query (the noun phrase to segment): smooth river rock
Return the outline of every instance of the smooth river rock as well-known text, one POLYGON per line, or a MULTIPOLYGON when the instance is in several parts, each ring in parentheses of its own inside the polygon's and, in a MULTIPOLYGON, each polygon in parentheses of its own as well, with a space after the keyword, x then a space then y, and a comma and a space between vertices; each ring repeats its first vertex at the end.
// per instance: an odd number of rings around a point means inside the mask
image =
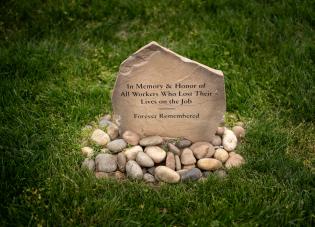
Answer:
POLYGON ((107 144, 107 147, 111 152, 116 153, 120 152, 124 149, 126 148, 127 144, 123 139, 117 139, 112 141, 107 144))
POLYGON ((180 141, 176 142, 176 146, 181 149, 186 148, 190 146, 191 146, 192 142, 191 141, 186 139, 181 139, 183 140, 178 140, 180 141))
POLYGON ((195 164, 196 162, 196 158, 195 158, 193 153, 191 149, 187 148, 185 148, 182 152, 181 157, 180 155, 181 163, 184 165, 188 165, 195 164))
POLYGON ((165 160, 166 156, 166 152, 161 148, 157 146, 147 146, 144 151, 155 163, 160 163, 165 160))
POLYGON ((169 151, 174 153, 176 155, 180 155, 181 152, 180 149, 173 144, 171 143, 166 144, 168 145, 168 149, 169 151))
POLYGON ((117 158, 117 162, 118 168, 121 172, 125 172, 125 168, 127 160, 126 156, 123 152, 119 152, 121 153, 118 153, 117 158))
POLYGON ((132 160, 129 160, 126 165, 126 170, 127 176, 133 179, 142 179, 143 177, 143 173, 141 168, 136 161, 132 160))
POLYGON ((229 155, 227 151, 221 148, 219 148, 215 151, 214 158, 222 162, 223 163, 225 163, 228 158, 229 158, 229 155))
POLYGON ((216 135, 215 135, 212 140, 211 143, 213 146, 221 146, 222 144, 222 140, 220 136, 216 135))
POLYGON ((104 154, 100 153, 102 154, 98 154, 95 159, 96 171, 99 172, 105 172, 109 173, 110 172, 114 172, 117 168, 117 157, 111 154, 104 154))
POLYGON ((226 151, 232 151, 236 148, 237 144, 237 138, 233 132, 233 131, 230 130, 226 128, 225 129, 223 136, 222 142, 223 146, 226 151))
POLYGON ((149 173, 145 173, 143 177, 143 180, 147 183, 155 183, 156 181, 155 177, 149 173))
POLYGON ((181 170, 182 166, 181 168, 181 164, 180 157, 177 155, 175 155, 175 167, 176 171, 181 170))
POLYGON ((127 148, 124 150, 124 154, 125 154, 128 160, 135 160, 138 152, 143 151, 143 148, 141 146, 137 145, 138 146, 132 146, 134 147, 127 148))
POLYGON ((106 134, 103 130, 99 129, 95 129, 92 134, 91 136, 91 140, 97 144, 103 146, 105 146, 110 140, 110 138, 107 133, 106 134))
POLYGON ((86 158, 83 162, 81 167, 84 168, 85 168, 91 171, 94 171, 95 167, 95 163, 93 159, 86 158))
POLYGON ((175 158, 174 153, 170 152, 167 152, 166 163, 165 165, 169 168, 173 170, 175 170, 175 158))
POLYGON ((234 126, 232 129, 233 132, 236 136, 239 141, 245 137, 245 129, 243 127, 239 126, 234 126))
POLYGON ((205 142, 197 142, 193 144, 190 148, 193 152, 194 156, 198 159, 204 158, 207 154, 208 152, 208 148, 213 145, 209 144, 211 143, 205 142))
POLYGON ((162 181, 168 183, 176 183, 180 181, 180 175, 178 173, 171 169, 165 166, 159 166, 155 168, 155 177, 158 181, 162 181))
POLYGON ((185 182, 186 181, 192 181, 200 179, 203 175, 201 171, 199 171, 201 170, 197 168, 193 168, 186 171, 181 174, 181 181, 185 182))
POLYGON ((243 157, 241 155, 234 153, 235 154, 230 155, 230 156, 226 162, 225 161, 225 166, 228 170, 229 169, 236 167, 239 167, 245 163, 245 161, 243 157))
POLYGON ((122 137, 128 144, 133 145, 138 145, 140 140, 140 136, 136 133, 132 131, 128 130, 123 133, 122 137))
POLYGON ((210 158, 206 158, 198 160, 197 164, 198 168, 200 168, 202 170, 209 170, 213 171, 218 169, 222 167, 222 162, 216 159, 210 158))
POLYGON ((136 157, 136 161, 140 166, 145 167, 153 167, 154 165, 154 161, 145 153, 141 151, 139 152, 138 153, 136 157))
POLYGON ((160 136, 150 136, 148 137, 142 138, 139 143, 140 143, 141 146, 153 146, 158 145, 162 143, 163 143, 163 138, 160 136))

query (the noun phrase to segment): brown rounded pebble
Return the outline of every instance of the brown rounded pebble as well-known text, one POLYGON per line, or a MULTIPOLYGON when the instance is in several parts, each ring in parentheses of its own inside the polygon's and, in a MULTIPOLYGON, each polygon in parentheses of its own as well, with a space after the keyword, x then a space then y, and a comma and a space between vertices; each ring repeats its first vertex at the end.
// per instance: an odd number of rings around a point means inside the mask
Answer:
POLYGON ((203 170, 216 170, 222 167, 222 162, 216 159, 210 158, 206 158, 198 160, 197 164, 198 168, 202 169, 203 170))
POLYGON ((221 148, 220 148, 216 150, 214 156, 214 158, 222 162, 222 163, 226 162, 229 157, 229 155, 227 151, 221 148))
POLYGON ((216 131, 216 134, 220 136, 222 136, 224 134, 225 128, 223 127, 218 127, 216 131))
POLYGON ((240 140, 245 137, 245 129, 243 127, 239 126, 234 126, 232 129, 233 133, 234 133, 238 140, 240 140))
POLYGON ((240 155, 235 153, 236 154, 230 155, 230 156, 228 160, 226 161, 225 166, 228 170, 229 169, 236 167, 239 167, 245 163, 245 162, 244 158, 240 155))
POLYGON ((198 159, 204 158, 207 154, 208 152, 208 148, 211 147, 213 148, 211 149, 214 149, 212 145, 210 143, 206 142, 197 142, 193 144, 190 147, 190 148, 193 152, 194 156, 198 159))
POLYGON ((192 165, 185 165, 181 168, 186 169, 190 169, 195 168, 196 165, 194 164, 190 164, 192 165))
POLYGON ((167 152, 166 163, 165 165, 169 168, 173 170, 175 170, 175 158, 174 153, 170 152, 167 152))
POLYGON ((218 146, 222 145, 222 140, 220 136, 216 135, 215 135, 212 140, 211 143, 213 146, 218 146))
POLYGON ((194 164, 196 163, 196 159, 193 154, 192 150, 188 148, 185 148, 182 152, 181 156, 180 157, 181 163, 184 165, 189 165, 194 164))
POLYGON ((175 168, 177 171, 181 169, 181 164, 180 157, 177 155, 175 155, 175 168))
POLYGON ((205 157, 206 158, 210 158, 214 155, 215 151, 215 150, 214 146, 210 145, 212 146, 209 146, 207 153, 205 157))

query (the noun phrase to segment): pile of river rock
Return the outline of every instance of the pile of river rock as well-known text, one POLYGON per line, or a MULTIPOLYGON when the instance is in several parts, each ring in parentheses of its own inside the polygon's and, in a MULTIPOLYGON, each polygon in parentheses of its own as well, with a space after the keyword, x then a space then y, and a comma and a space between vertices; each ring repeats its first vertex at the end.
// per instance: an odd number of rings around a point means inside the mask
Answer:
POLYGON ((207 177, 211 174, 215 174, 221 177, 225 177, 229 168, 238 167, 245 163, 244 158, 235 152, 237 145, 245 135, 244 125, 240 122, 235 126, 231 130, 225 127, 218 127, 216 133, 212 141, 208 141, 192 142, 183 138, 167 138, 156 135, 142 138, 136 133, 131 130, 124 131, 120 136, 118 125, 111 121, 111 116, 107 115, 100 119, 98 127, 89 126, 91 131, 88 139, 89 143, 81 149, 83 155, 86 157, 82 164, 82 167, 94 172, 97 178, 104 178, 113 177, 117 179, 124 179, 127 177, 132 179, 143 180, 149 183, 155 183, 159 182, 174 183, 201 179, 207 177), (101 148, 97 153, 93 147, 97 146, 101 148))

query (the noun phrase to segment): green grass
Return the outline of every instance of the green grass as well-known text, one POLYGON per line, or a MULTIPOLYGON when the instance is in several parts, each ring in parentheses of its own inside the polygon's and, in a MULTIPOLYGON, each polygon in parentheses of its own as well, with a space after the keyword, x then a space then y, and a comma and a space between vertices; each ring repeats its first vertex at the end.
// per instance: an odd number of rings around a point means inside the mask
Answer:
POLYGON ((277 226, 297 225, 310 226, 315 224, 315 177, 315 83, 314 60, 315 56, 314 31, 315 6, 313 1, 201 1, 197 0, 181 1, 35 1, 5 1, 0 4, 0 154, 1 177, 0 182, 0 226, 50 225, 77 226, 123 225, 180 226, 228 226, 235 225, 252 226, 260 225, 277 226), (227 97, 227 111, 235 114, 236 119, 247 123, 247 138, 238 150, 248 161, 242 168, 231 171, 228 178, 223 181, 211 176, 206 182, 163 186, 156 189, 139 182, 117 182, 109 180, 98 181, 90 174, 80 169, 81 158, 79 148, 81 128, 101 114, 111 111, 111 92, 120 63, 132 53, 153 39, 180 54, 224 72, 227 97))

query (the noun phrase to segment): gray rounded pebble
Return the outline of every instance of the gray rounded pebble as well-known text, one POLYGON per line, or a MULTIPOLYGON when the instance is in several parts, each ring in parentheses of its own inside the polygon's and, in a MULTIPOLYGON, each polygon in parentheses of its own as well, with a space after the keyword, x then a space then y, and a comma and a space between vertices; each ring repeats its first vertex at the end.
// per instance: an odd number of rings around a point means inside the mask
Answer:
POLYGON ((181 181, 185 182, 186 181, 192 181, 200 179, 202 176, 202 171, 201 173, 200 169, 196 168, 193 168, 185 172, 184 171, 182 175, 181 176, 181 181))
POLYGON ((117 139, 112 141, 107 144, 107 147, 111 152, 116 153, 120 152, 127 147, 127 143, 122 139, 117 139))
POLYGON ((129 160, 126 165, 126 170, 127 176, 133 179, 142 179, 143 177, 143 173, 141 168, 136 161, 132 160, 129 160))
POLYGON ((103 153, 96 155, 95 161, 96 171, 99 172, 105 172, 109 173, 110 172, 114 172, 117 168, 117 157, 111 154, 101 154, 103 153))
POLYGON ((125 172, 125 170, 127 159, 124 153, 123 152, 119 152, 121 153, 118 153, 117 158, 117 162, 118 168, 121 172, 125 172))
POLYGON ((178 141, 176 144, 177 147, 182 149, 190 146, 192 143, 191 141, 186 139, 181 139, 183 140, 178 141))
POLYGON ((154 162, 150 157, 150 156, 145 153, 141 151, 139 152, 138 152, 136 157, 136 161, 140 166, 145 167, 152 167, 154 166, 154 162))
POLYGON ((167 146, 168 146, 168 150, 176 155, 180 155, 181 152, 179 148, 177 148, 174 144, 170 143, 168 143, 167 146))
POLYGON ((83 162, 81 167, 84 168, 89 169, 87 170, 94 171, 95 169, 95 161, 92 159, 86 158, 83 162))
POLYGON ((156 181, 155 177, 149 173, 145 173, 143 177, 143 180, 147 183, 155 183, 156 181))

